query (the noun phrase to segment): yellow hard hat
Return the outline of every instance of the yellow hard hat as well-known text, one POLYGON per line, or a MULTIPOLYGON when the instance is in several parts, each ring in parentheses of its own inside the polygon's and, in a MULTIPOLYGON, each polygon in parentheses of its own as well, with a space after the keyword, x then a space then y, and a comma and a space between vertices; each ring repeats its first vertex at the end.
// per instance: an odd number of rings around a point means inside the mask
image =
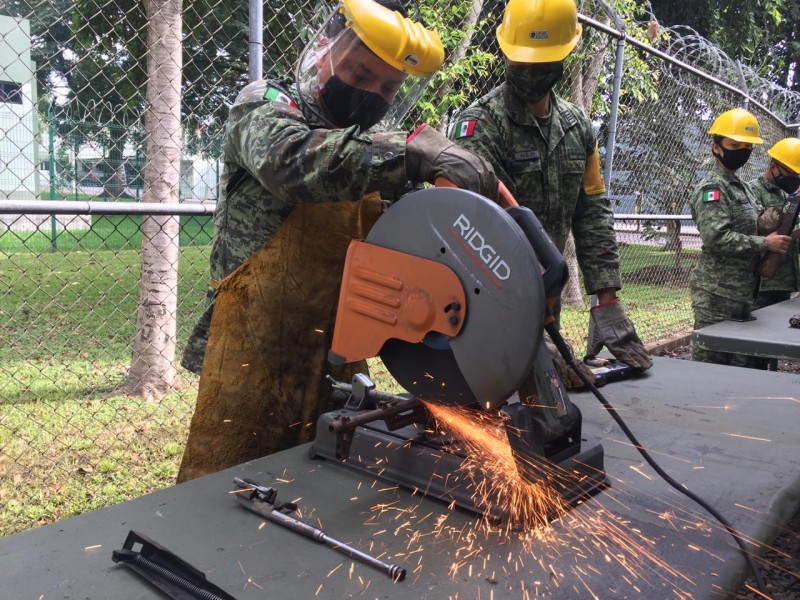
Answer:
POLYGON ((779 141, 768 150, 768 155, 775 160, 800 175, 800 139, 796 138, 786 138, 779 141))
POLYGON ((346 20, 346 26, 351 28, 362 42, 374 53, 389 65, 401 71, 420 77, 429 77, 441 67, 444 61, 444 50, 438 32, 427 29, 422 25, 402 16, 399 12, 393 11, 371 0, 342 0, 341 11, 346 20))
POLYGON ((577 18, 577 8, 574 0, 509 0, 503 15, 502 21, 496 32, 498 43, 506 58, 514 62, 525 63, 561 62, 572 51, 579 41, 582 29, 577 18))
POLYGON ((759 135, 759 125, 755 116, 746 110, 741 108, 736 108, 727 111, 719 115, 715 120, 707 133, 711 135, 729 138, 736 141, 755 144, 762 144, 763 140, 759 135))

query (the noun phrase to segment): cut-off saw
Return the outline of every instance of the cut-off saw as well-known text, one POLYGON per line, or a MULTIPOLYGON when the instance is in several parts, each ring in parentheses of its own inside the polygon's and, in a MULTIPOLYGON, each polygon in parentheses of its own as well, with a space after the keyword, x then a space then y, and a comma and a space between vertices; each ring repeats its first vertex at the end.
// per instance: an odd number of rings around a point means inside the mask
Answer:
POLYGON ((497 474, 462 470, 471 448, 456 436, 437 435, 425 402, 501 415, 519 476, 531 484, 545 479, 567 503, 574 503, 606 485, 602 445, 581 435, 581 412, 571 401, 543 342, 544 326, 553 320, 552 309, 568 276, 565 262, 531 210, 519 206, 501 185, 501 206, 478 194, 449 186, 428 188, 408 194, 392 205, 378 220, 364 241, 353 241, 348 249, 329 361, 339 364, 379 356, 389 372, 408 393, 396 395, 378 391, 366 375, 358 375, 349 383, 334 382, 334 387, 347 391, 344 408, 321 415, 309 456, 325 458, 502 521, 508 516, 508 507, 498 506, 478 492, 482 478, 497 474))

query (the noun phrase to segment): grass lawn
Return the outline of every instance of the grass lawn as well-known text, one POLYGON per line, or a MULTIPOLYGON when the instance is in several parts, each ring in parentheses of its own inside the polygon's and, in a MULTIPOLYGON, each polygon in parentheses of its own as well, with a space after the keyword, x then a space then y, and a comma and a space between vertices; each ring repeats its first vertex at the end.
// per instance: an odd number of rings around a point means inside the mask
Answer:
MULTIPOLYGON (((139 250, 111 250, 0 254, 0 476, 0 536, 132 498, 173 483, 186 438, 196 392, 197 377, 181 369, 175 391, 156 403, 117 394, 130 361, 130 346, 135 331, 139 261, 139 250)), ((207 278, 209 246, 182 247, 179 266, 178 339, 184 342, 203 305, 207 278)))
MULTIPOLYGON (((133 215, 92 215, 91 220, 91 228, 65 230, 58 227, 55 242, 56 251, 87 250, 101 249, 106 250, 138 249, 141 245, 141 237, 142 217, 133 215)), ((49 224, 44 224, 36 231, 9 231, 0 235, 0 253, 29 252, 51 251, 53 244, 49 224)), ((181 216, 181 225, 180 242, 182 247, 210 244, 213 231, 212 216, 181 216)))
MULTIPOLYGON (((174 392, 157 402, 128 397, 116 391, 124 379, 135 329, 139 267, 139 220, 133 217, 93 217, 98 220, 92 230, 59 235, 58 252, 51 252, 49 235, 6 233, 0 237, 0 536, 129 499, 173 483, 186 438, 196 392, 197 378, 181 369, 174 392)), ((623 252, 625 287, 622 296, 642 338, 647 342, 665 337, 689 325, 688 287, 676 281, 658 279, 657 266, 669 267, 675 256, 647 246, 625 246, 623 252)), ((183 343, 203 306, 208 264, 208 220, 182 219, 179 283, 178 340, 183 343)), ((562 312, 562 329, 579 355, 584 351, 587 310, 566 306, 562 312)), ((370 366, 383 390, 393 383, 377 359, 370 366)))
MULTIPOLYGON (((81 398, 73 385, 63 390, 64 396, 58 400, 52 392, 47 400, 13 403, 2 408, 0 430, 0 510, 1 536, 133 498, 173 483, 187 434, 195 388, 181 382, 177 391, 154 403, 110 393, 81 398)), ((121 379, 118 368, 90 363, 77 366, 109 383, 121 379)), ((43 388, 61 386, 55 381, 43 388)), ((18 371, 12 375, 25 376, 24 372, 18 371)), ((59 365, 55 371, 65 371, 59 365)))

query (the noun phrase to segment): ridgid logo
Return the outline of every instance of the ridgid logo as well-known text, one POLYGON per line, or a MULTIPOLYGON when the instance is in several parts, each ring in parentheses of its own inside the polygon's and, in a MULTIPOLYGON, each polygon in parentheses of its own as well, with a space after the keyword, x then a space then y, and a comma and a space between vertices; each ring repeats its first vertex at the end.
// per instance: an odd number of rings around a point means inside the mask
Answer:
POLYGON ((476 227, 472 226, 469 220, 464 214, 460 214, 453 224, 451 232, 461 244, 470 254, 476 262, 489 276, 495 286, 500 287, 499 281, 509 280, 511 270, 507 262, 503 260, 494 247, 487 242, 485 237, 476 227))

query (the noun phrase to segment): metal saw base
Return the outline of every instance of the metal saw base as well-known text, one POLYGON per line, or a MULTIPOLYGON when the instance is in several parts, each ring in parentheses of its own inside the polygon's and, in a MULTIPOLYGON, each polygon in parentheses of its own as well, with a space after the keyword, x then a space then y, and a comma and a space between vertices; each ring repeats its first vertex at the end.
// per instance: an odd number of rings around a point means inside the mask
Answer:
MULTIPOLYGON (((477 488, 488 478, 497 475, 480 471, 470 464, 469 472, 460 468, 466 459, 466 454, 461 444, 452 441, 439 443, 426 434, 424 426, 412 425, 390 432, 383 421, 375 421, 355 429, 347 459, 343 460, 337 456, 337 434, 329 432, 329 425, 340 414, 352 415, 353 411, 341 410, 323 414, 318 421, 316 437, 309 451, 309 458, 325 458, 377 478, 401 485, 412 490, 500 522, 507 522, 511 515, 507 506, 488 505, 477 488)), ((567 504, 573 505, 607 486, 603 447, 594 440, 582 439, 582 451, 557 464, 560 473, 557 492, 567 504)))

